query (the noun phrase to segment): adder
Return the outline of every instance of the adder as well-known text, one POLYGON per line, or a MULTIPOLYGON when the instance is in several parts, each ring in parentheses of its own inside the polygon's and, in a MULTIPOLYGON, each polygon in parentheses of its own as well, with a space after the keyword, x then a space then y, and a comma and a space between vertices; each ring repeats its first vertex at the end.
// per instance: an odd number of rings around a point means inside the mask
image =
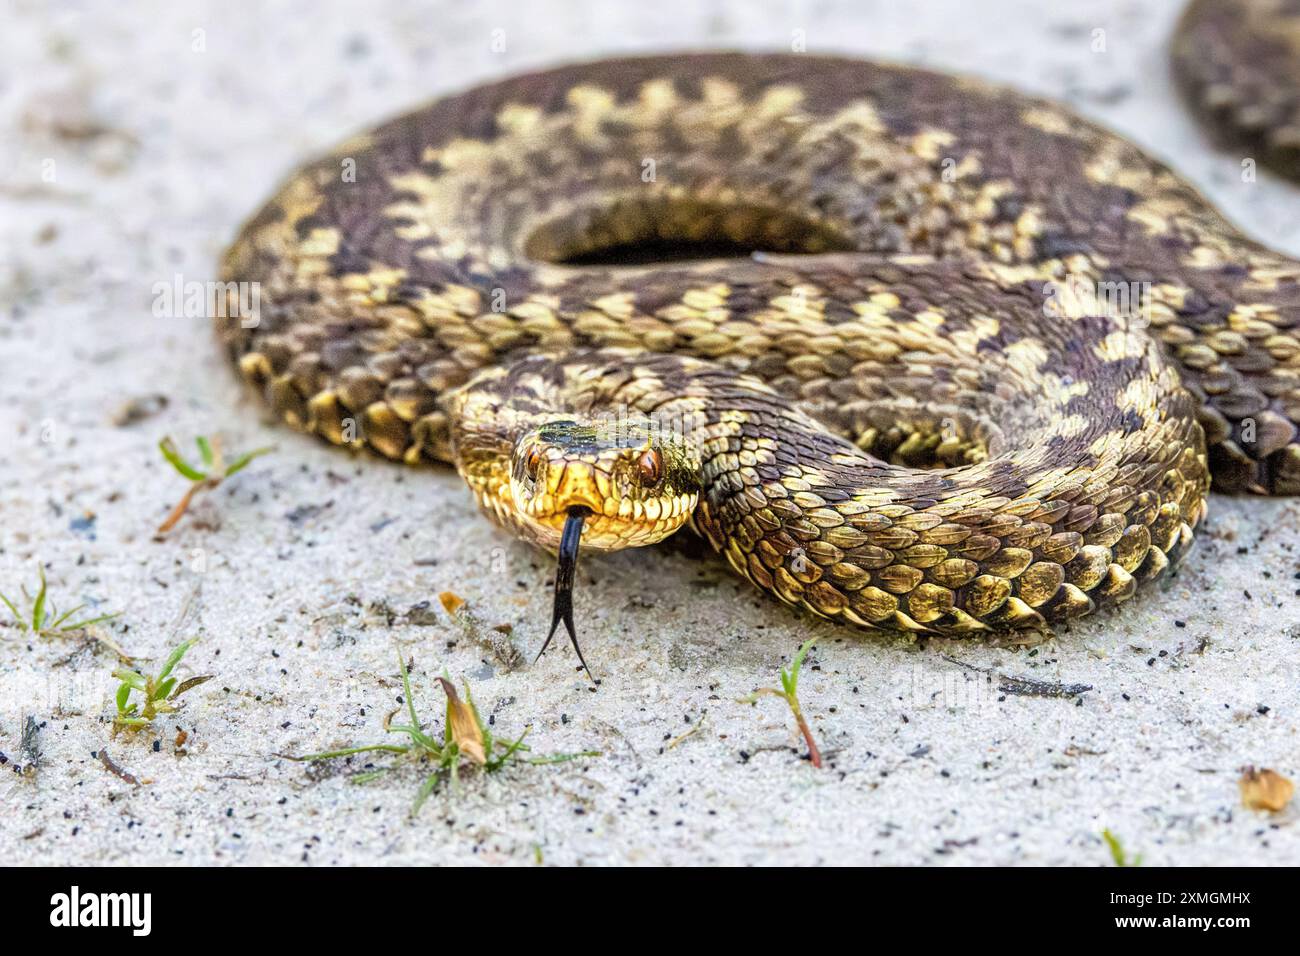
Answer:
MULTIPOLYGON (((689 525, 754 586, 817 615, 865 627, 954 635, 1049 625, 1125 600, 1180 561, 1206 512, 1208 490, 1287 495, 1300 490, 1300 264, 1243 236, 1177 175, 1126 140, 1051 103, 983 82, 918 69, 806 54, 710 53, 606 60, 509 79, 436 101, 369 131, 292 174, 225 253, 223 279, 261 284, 258 320, 219 319, 220 335, 243 375, 291 426, 412 465, 453 462, 487 515, 520 536, 561 556, 548 644, 562 620, 577 650, 570 596, 578 553, 653 544, 689 525)), ((1300 5, 1282 0, 1199 0, 1187 10, 1173 42, 1175 76, 1190 101, 1245 161, 1300 175, 1300 5)))

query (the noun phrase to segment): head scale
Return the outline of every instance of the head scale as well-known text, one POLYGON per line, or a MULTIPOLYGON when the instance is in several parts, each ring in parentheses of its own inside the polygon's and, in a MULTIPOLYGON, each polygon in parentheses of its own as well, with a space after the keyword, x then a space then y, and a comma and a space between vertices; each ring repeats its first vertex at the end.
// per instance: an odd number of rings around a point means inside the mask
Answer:
POLYGON ((683 437, 661 427, 644 415, 627 418, 558 418, 527 430, 516 442, 511 455, 510 492, 517 515, 530 534, 542 545, 555 550, 570 510, 581 507, 589 512, 582 530, 581 547, 604 551, 654 544, 677 531, 687 521, 697 502, 700 488, 699 455, 683 437))
POLYGON ((530 541, 558 555, 551 626, 539 658, 562 622, 585 670, 574 624, 573 589, 579 550, 610 551, 653 544, 671 535, 687 522, 697 504, 703 481, 700 451, 683 430, 667 427, 639 412, 609 416, 547 411, 549 381, 542 359, 521 362, 514 369, 488 373, 456 396, 452 443, 458 469, 489 514, 530 541))

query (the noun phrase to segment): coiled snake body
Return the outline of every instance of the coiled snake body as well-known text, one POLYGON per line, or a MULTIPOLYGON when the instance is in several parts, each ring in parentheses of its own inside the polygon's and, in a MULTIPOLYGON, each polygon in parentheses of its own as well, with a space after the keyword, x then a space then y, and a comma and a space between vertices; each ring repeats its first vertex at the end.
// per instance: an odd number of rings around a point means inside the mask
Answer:
MULTIPOLYGON (((379 127, 293 175, 226 253, 224 278, 262 283, 258 323, 222 320, 221 334, 244 375, 292 425, 408 463, 454 461, 487 512, 521 535, 555 550, 570 515, 582 514, 581 544, 596 550, 656 542, 688 522, 743 576, 786 602, 857 625, 956 635, 1065 620, 1125 599, 1178 561, 1190 545, 1213 477, 1216 489, 1284 494, 1300 491, 1300 266, 1240 235, 1179 178, 1129 143, 1051 104, 983 83, 912 69, 813 55, 708 54, 606 61, 515 78, 445 99, 379 127), (715 259, 681 261, 683 246, 715 259)), ((1189 13, 1179 54, 1202 71, 1184 85, 1206 95, 1206 58, 1187 51, 1198 22, 1189 13)))

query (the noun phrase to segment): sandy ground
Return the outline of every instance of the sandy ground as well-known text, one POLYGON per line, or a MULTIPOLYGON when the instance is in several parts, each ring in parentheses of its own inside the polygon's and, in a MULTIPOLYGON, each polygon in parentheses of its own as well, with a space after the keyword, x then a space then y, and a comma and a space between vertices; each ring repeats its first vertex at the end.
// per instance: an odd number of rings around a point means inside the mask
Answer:
POLYGON ((1172 161, 1258 238, 1300 252, 1300 195, 1277 181, 1241 182, 1239 157, 1212 151, 1171 94, 1163 51, 1177 2, 990 2, 659 3, 638 5, 403 3, 281 2, 246 14, 220 2, 86 4, 8 1, 0 31, 0 452, 0 590, 12 596, 45 565, 55 603, 122 615, 99 633, 154 666, 181 637, 201 638, 178 672, 216 675, 138 737, 109 739, 115 657, 100 645, 0 631, 0 841, 9 863, 677 863, 1104 864, 1104 828, 1153 865, 1300 863, 1297 808, 1269 817, 1241 808, 1236 779, 1248 763, 1299 776, 1297 655, 1300 650, 1300 504, 1218 498, 1199 548, 1171 585, 1032 648, 877 639, 802 618, 757 594, 715 562, 669 548, 583 561, 577 598, 586 651, 604 684, 592 693, 565 647, 513 672, 481 639, 507 623, 519 648, 535 653, 549 614, 551 563, 481 520, 454 473, 412 471, 340 453, 274 425, 235 381, 203 318, 154 317, 154 283, 211 278, 219 250, 289 168, 356 129, 435 94, 532 66, 622 51, 706 47, 784 48, 804 29, 809 49, 851 51, 981 74, 1068 100, 1172 161), (467 680, 500 734, 530 731, 535 754, 595 749, 601 756, 465 780, 407 817, 422 776, 411 766, 360 786, 348 778, 366 763, 309 766, 273 756, 382 740, 384 715, 399 706, 398 652, 414 661, 415 700, 440 727, 439 673, 467 680), (185 486, 159 459, 158 440, 221 433, 229 448, 277 447, 215 492, 165 541, 152 533, 185 486), (800 691, 828 766, 813 769, 779 700, 744 704, 809 635, 818 637, 800 691), (480 621, 475 632, 448 619, 435 596, 446 589, 461 595, 480 621), (1083 686, 1070 696, 1035 696, 1013 678, 1083 686), (36 721, 35 760, 20 740, 29 716, 36 721), (144 417, 115 423, 132 401, 144 417))

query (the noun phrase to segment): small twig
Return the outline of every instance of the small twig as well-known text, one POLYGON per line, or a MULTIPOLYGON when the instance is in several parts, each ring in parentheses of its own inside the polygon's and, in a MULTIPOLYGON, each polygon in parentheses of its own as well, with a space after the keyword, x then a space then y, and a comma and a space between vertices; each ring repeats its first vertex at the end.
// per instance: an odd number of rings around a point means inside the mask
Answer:
POLYGON ((687 739, 691 737, 700 731, 704 725, 707 719, 707 714, 703 714, 698 722, 685 732, 671 740, 664 748, 665 752, 673 749, 687 739))
POLYGON ((172 530, 175 526, 187 512, 194 497, 200 490, 209 490, 218 486, 219 480, 205 479, 192 484, 173 508, 167 517, 156 529, 156 534, 165 534, 172 530))
POLYGON ((1007 675, 990 668, 981 667, 964 662, 949 655, 941 655, 944 659, 965 669, 995 677, 999 681, 998 690, 1003 693, 1020 696, 1055 698, 1073 698, 1094 689, 1093 685, 1078 683, 1066 683, 1040 680, 1036 678, 1007 675))
POLYGON ((111 773, 129 784, 136 786, 140 786, 140 781, 132 774, 126 771, 112 760, 105 748, 101 748, 99 752, 100 763, 111 773))
POLYGON ((38 738, 40 730, 40 724, 33 716, 27 715, 25 719, 20 741, 19 751, 25 761, 21 771, 25 775, 30 776, 34 775, 39 766, 41 755, 38 738))

